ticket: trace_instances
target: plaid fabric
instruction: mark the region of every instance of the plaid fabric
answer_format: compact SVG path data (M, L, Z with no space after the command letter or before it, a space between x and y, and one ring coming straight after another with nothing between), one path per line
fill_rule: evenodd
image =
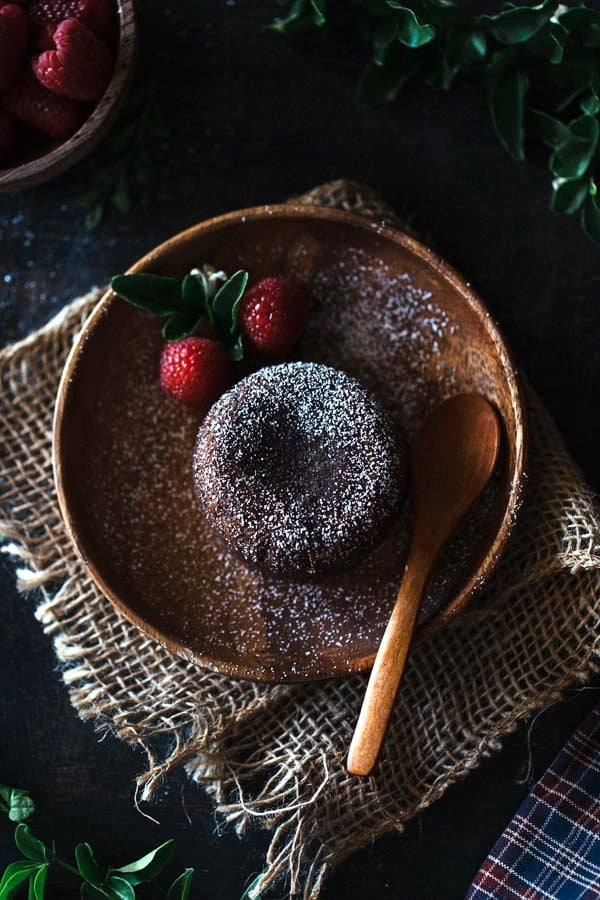
M568 742L539 782L535 786L495 845L479 871L468 892L466 900L514 900L598 900L600 896L600 705L598 705Z

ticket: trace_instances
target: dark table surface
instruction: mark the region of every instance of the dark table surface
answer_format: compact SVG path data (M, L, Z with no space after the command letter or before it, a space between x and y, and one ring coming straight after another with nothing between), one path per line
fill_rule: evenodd
M47 320L68 301L107 279L171 234L212 215L235 208L281 200L339 176L373 184L480 291L526 373L556 419L572 453L595 488L599 488L597 404L600 367L600 249L584 239L577 221L548 212L549 176L542 159L518 166L505 155L493 133L483 94L477 85L465 84L446 94L415 86L391 106L359 109L353 95L359 58L338 48L294 43L262 28L279 11L275 3L250 0L165 4L148 0L139 11L140 76L156 91L170 125L171 135L160 143L153 172L137 206L127 216L112 210L94 233L85 231L82 211L75 205L102 151L46 185L0 198L0 323L2 344L20 338ZM256 832L241 841L217 824L207 797L178 773L164 785L150 810L158 825L141 816L133 807L133 783L145 763L138 752L108 737L100 743L91 724L80 722L70 705L50 644L33 617L34 598L16 595L10 560L0 559L3 620L0 660L0 782L28 787L38 804L34 830L67 854L78 840L89 840L101 860L118 864L173 836L177 841L176 864L197 867L193 897L238 898L250 877L262 870L266 836ZM476 869L528 790L600 694L597 680L570 690L564 700L522 725L505 740L503 748L398 835L384 837L343 864L325 885L324 899L376 897L462 899ZM0 866L15 857L9 823L1 820ZM50 897L76 897L69 874L54 881Z

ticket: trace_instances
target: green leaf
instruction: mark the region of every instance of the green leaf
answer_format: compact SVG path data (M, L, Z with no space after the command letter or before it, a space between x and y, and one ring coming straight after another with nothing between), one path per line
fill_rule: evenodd
M261 900L260 887L262 881L264 877L264 873L261 873L249 884L240 898L240 900Z
M503 10L495 15L483 15L479 17L479 22L489 26L491 33L496 40L504 44L512 45L525 43L549 21L558 7L558 0L544 0L539 5L532 7L520 7L514 6Z
M571 138L571 133L567 125L555 118L539 110L531 109L530 114L538 137L545 145L554 149Z
M431 24L421 24L412 10L402 5L394 0L388 0L388 6L397 11L397 15L396 20L398 29L397 34L398 40L403 44L411 48L417 48L429 43L435 38L436 30Z
M578 178L586 173L594 154L594 148L588 140L574 139L556 148L550 159L550 167L554 175L561 178Z
M215 331L219 337L227 343L229 339L235 336L237 329L237 312L248 281L248 272L244 270L238 270L220 287L213 299L211 306Z
M175 847L175 843L172 839L167 841L133 862L124 866L117 868L111 868L110 873L118 873L124 877L132 885L136 885L153 879L159 874L172 858Z
M311 0L311 3L313 10L315 24L318 28L325 24L326 20L325 0Z
M583 6L571 8L565 6L557 11L556 19L569 31L574 31L580 27L584 27L589 23L595 21L597 13L588 7Z
M554 46L549 58L552 65L559 65L563 60L565 44L569 36L567 31L559 24L551 22L549 26L550 37Z
M9 787L4 785L0 785L0 809L7 814L9 819L14 822L22 822L32 815L35 810L35 805L28 792L22 789Z
M599 125L597 120L594 116L588 115L584 115L569 122L569 129L572 135L590 142L596 144L599 133Z
M117 185L113 194L113 200L119 212L125 214L131 210L132 203L126 176L123 174Z
M85 228L89 231L93 231L101 223L104 213L104 208L105 204L104 200L99 200L87 213L84 220Z
M191 884L194 873L194 868L186 868L182 874L178 876L170 886L165 900L187 900L190 896Z
M376 65L383 65L385 61L388 48L396 38L398 34L398 24L393 18L388 17L378 19L374 26L372 36L372 42L374 54L373 59Z
M484 32L480 29L460 28L449 30L446 40L445 54L441 56L438 65L430 73L426 82L432 86L448 89L458 73L467 69L472 65L484 59L486 54L486 41Z
M105 886L109 897L113 900L135 900L135 889L129 881L115 875L109 875L106 881Z
M106 872L97 862L94 857L91 847L88 843L79 843L75 849L75 857L78 871L86 882L101 892L104 890L104 885L106 877Z
M582 176L588 169L594 157L599 137L599 127L598 120L594 117L585 115L569 124L571 136L568 140L558 146L550 158L550 167L555 176L562 178L577 178Z
M518 51L513 47L507 47L494 51L491 56L485 67L485 71L490 83L492 83L502 76L505 72L518 58Z
M467 25L473 21L473 18L467 10L458 6L449 0L424 0L423 5L427 13L428 17L434 25L438 25L443 28Z
M581 211L581 225L587 237L596 244L600 244L600 208L596 194L591 192L584 204ZM592 182L593 187L595 192L595 184Z
M287 16L283 18L275 20L268 28L286 34L293 34L305 31L313 27L315 23L315 12L308 0L296 0Z
M181 311L199 318L206 313L207 307L206 278L190 273L184 277L181 287Z
M452 30L448 35L446 47L446 56L449 67L459 70L463 70L473 63L485 59L487 44L484 32L479 28L461 28Z
M571 179L557 178L552 181L553 191L550 207L554 212L561 213L569 215L574 213L580 208L589 192L589 178L581 178Z
M600 98L593 92L589 92L580 102L580 107L583 112L588 115L595 116L600 112Z
M525 157L524 148L524 103L529 84L529 80L526 74L520 69L504 71L499 78L490 86L489 97L490 111L495 129L502 144L509 154L517 161L524 161Z
M357 85L356 98L359 104L365 106L383 103L394 100L406 82L410 80L422 66L422 61L417 53L415 58L409 65L395 58L388 58L383 66L370 62L364 70Z
M29 893L28 900L43 900L44 896L47 875L49 864L47 863L38 868L35 874L30 877L29 888Z
M135 306L159 316L164 316L180 311L181 305L180 299L181 283L177 278L142 273L127 275L118 275L112 278L110 284L112 291L120 297Z
M169 317L161 332L164 339L168 342L172 342L193 335L199 326L201 319L185 314L176 313Z
M558 21L573 35L579 37L583 45L592 49L597 49L600 45L600 12L584 6L568 9L558 16Z
M19 860L8 865L4 872L0 882L0 900L7 900L11 897L18 887L22 884L37 870L38 866L30 861L23 860Z
M243 343L243 339L241 334L238 334L232 342L224 345L225 352L229 359L235 362L238 362L243 359L244 354Z
M14 837L16 845L23 855L29 859L39 863L44 863L48 862L46 846L41 841L32 835L28 825L21 823L16 827Z

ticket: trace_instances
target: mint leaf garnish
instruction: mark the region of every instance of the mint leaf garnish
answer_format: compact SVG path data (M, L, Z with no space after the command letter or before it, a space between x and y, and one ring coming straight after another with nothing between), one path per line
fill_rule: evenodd
M185 337L191 336L197 330L202 319L196 316L185 313L175 313L167 321L162 330L162 336L168 342L179 340Z
M169 315L181 310L181 282L177 278L142 273L127 275L118 275L112 278L110 284L112 291L120 297L135 306L158 316Z
M206 265L201 269L192 269L181 281L176 278L144 273L114 276L110 281L111 288L116 295L133 305L160 317L168 317L162 331L164 339L170 342L192 335L206 318L216 338L222 343L226 353L234 362L243 358L243 348L238 322L238 309L248 282L248 273L244 270L238 270L228 279L223 272Z
M212 301L212 309L213 325L220 339L226 343L236 336L238 326L237 315L240 303L248 281L248 273L243 270L238 270L219 288Z

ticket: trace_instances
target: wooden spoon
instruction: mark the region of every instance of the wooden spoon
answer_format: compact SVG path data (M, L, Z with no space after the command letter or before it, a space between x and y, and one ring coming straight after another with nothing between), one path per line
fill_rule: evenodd
M437 556L450 535L487 483L496 463L500 437L498 418L488 401L476 394L459 394L443 402L430 413L415 437L411 452L411 469L414 516L413 532L401 587L377 654L349 752L347 768L351 774L368 775L376 763L405 666L408 652L427 580Z

